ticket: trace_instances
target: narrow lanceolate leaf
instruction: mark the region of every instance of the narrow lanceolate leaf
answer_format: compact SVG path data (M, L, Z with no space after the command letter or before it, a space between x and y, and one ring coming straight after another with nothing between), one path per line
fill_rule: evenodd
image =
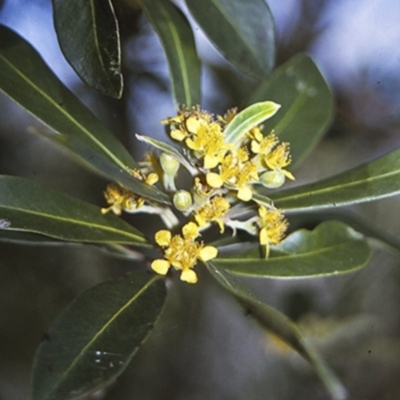
M125 170L120 168L116 165L101 155L83 142L73 137L63 134L57 134L37 129L30 129L44 136L62 147L71 153L73 158L76 158L79 162L93 170L96 173L112 181L117 182L137 195L149 200L153 200L159 203L170 204L170 200L166 194L155 187L147 184L133 176Z
M176 158L188 171L195 175L198 174L198 170L192 166L182 154L178 150L166 143L147 136L140 135L136 134L136 138L140 141L144 142L171 156Z
M164 49L169 67L172 89L175 102L177 108L183 105L190 107L199 104L201 92L200 88L201 68L200 61L197 54L193 33L189 23L184 15L173 3L163 0L139 0L146 15L159 37Z
M273 18L267 3L263 0L189 0L185 0L189 11L204 32L223 56L240 70L245 73L258 78L264 78L268 76L273 67L275 59L275 28Z
M282 141L290 143L293 164L300 162L312 149L318 142L329 126L333 116L333 98L327 83L310 57L301 53L290 60L272 73L269 79L263 82L248 100L247 105L259 101L272 100L282 105L282 109L272 118L264 123L264 133L267 134L273 129Z
M229 122L224 131L226 141L233 143L240 141L250 130L273 116L280 109L280 105L270 101L266 101L253 104L240 112Z
M219 258L214 262L233 273L246 276L276 278L292 278L324 276L350 272L366 265L371 255L371 250L365 238L344 223L336 221L328 221L321 224L312 231L301 229L291 234L283 241L274 247L269 258L264 259L258 247L244 253L233 255L228 258Z
M64 56L84 82L105 94L113 97L120 98L122 94L123 80L121 72L121 53L118 26L111 1L81 0L53 0L54 16L54 23L59 43Z
M144 272L136 272L127 277L102 283L88 290L78 297L63 313L45 335L36 357L33 373L33 400L66 400L80 398L114 380L128 365L140 345L145 341L162 312L166 296L165 283L158 277L154 277Z
M0 89L42 122L54 130L74 137L82 141L121 168L126 170L130 167L135 167L136 163L124 147L80 101L62 84L45 63L33 47L18 35L6 27L0 25Z
M0 229L37 233L61 240L79 242L104 243L145 244L146 240L143 235L126 222L111 214L103 215L99 208L74 198L50 189L25 179L8 176L0 176Z
M333 372L327 366L302 335L296 325L280 312L264 303L248 290L248 288L222 268L211 262L207 264L208 270L218 283L234 297L236 301L243 306L248 314L255 318L261 327L276 335L294 349L314 367L315 371L328 390L333 400L344 400L346 397L346 392L344 388Z
M270 197L274 202L277 207L287 211L294 211L317 210L371 201L400 194L400 148L382 157L353 169L313 184L304 185L277 193L271 193Z

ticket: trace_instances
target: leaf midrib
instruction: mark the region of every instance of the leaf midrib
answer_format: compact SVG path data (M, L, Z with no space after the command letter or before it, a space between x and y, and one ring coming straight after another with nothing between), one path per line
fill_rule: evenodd
M140 296L153 284L156 280L161 279L161 276L154 276L151 280L146 283L143 287L116 312L115 312L97 333L93 337L78 354L73 360L70 365L61 376L57 383L53 387L48 393L55 393L58 388L61 384L67 377L68 374L74 366L78 363L82 356L87 350L111 324L115 320Z
M232 28L232 29L236 34L236 41L238 37L242 43L244 43L245 47L250 50L250 52L252 55L254 60L262 72L263 68L263 67L262 63L259 63L259 56L256 51L255 53L253 47L248 44L250 43L241 36L243 35L240 35L240 31L237 29L235 24L228 18L229 14L222 12L225 10L222 8L220 8L216 1L211 1L211 4L214 4L215 7L225 19L229 24ZM236 64L236 59L235 62Z
M400 174L400 170L395 170L397 171L388 172L380 175L367 178L355 181L345 183L341 183L334 186L330 186L297 194L290 195L285 197L281 197L277 196L272 199L277 203L283 201L294 200L292 199L298 200L304 197L310 197L318 195L327 192L341 190L345 189L368 182L373 182L379 180L381 180L394 175ZM338 201L334 201L335 204L346 204L346 202L342 202ZM400 188L397 192L390 192L396 194L394 193L400 192ZM362 199L363 197L359 198Z
M52 214L46 214L42 212L15 207L9 206L4 206L0 205L0 209L11 210L16 211L30 215L32 214L46 219L52 219L58 221L79 225L93 229L94 228L102 230L107 232L108 231L113 233L125 235L126 237L133 238L138 241L145 242L145 239L123 230L118 230L108 225L101 225L97 223L89 223L84 221ZM12 223L8 229L13 229ZM22 229L17 230L23 230Z
M322 248L324 249L313 250L307 251L303 253L290 253L286 255L282 256L272 257L268 259L263 260L258 258L244 258L240 259L236 258L235 259L225 258L217 259L216 262L231 263L249 262L276 261L284 261L291 258L302 258L309 257L314 255L318 255L333 251L333 250L350 244L350 241L346 241Z
M94 136L89 131L67 112L60 106L49 97L46 92L45 92L25 75L12 63L1 53L0 56L9 67L18 75L30 86L49 103L60 113L62 114L96 144L100 147L104 153L108 155L115 163L123 169L127 170L125 165L111 152ZM41 118L40 119L47 125L49 124Z

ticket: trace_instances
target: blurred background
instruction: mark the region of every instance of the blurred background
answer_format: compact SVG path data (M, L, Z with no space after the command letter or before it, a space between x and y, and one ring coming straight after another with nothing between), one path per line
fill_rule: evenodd
M200 270L199 284L192 286L180 284L170 293L165 313L148 341L126 372L116 383L92 397L99 399L249 400L328 399L327 394L307 364L275 338L266 334ZM311 55L330 85L336 101L336 115L332 126L321 143L295 172L297 184L313 181L364 163L400 146L400 3L396 0L268 0L276 21L278 35L276 64L280 65L302 50ZM369 267L348 275L318 279L245 281L262 298L297 321L344 382L351 400L394 400L400 398L400 262L398 256L376 248ZM0 241L0 400L29 399L31 370L35 352L45 332L60 312L81 292L97 283L137 267L126 261L117 260L90 246L24 246ZM106 98L83 84L63 58L58 46L53 26L51 0L1 0L0 5L0 22L18 32L35 47L60 79L90 108L139 159L144 149L134 141L134 133L163 137L164 132L158 121L175 114L169 90L168 70L160 42L133 0L113 0L119 20L123 44L124 97L119 101ZM66 155L40 137L28 132L28 127L40 125L17 105L0 94L0 174L23 176L101 206L105 205L102 194L107 182L95 176L70 160ZM229 107L240 105L249 86L256 84L232 68L215 50L192 21L198 49L203 61L203 108L221 114ZM400 203L397 197L373 203L351 207L349 210L396 237L400 237L399 226ZM140 228L143 218L129 218Z

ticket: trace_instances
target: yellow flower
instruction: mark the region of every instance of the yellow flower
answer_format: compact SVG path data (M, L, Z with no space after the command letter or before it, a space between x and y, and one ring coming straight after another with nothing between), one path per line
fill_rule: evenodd
M105 214L112 210L116 215L120 215L123 210L129 210L138 209L144 205L144 199L136 195L132 192L128 190L117 184L109 184L106 189L104 193L105 198L110 207L101 209L102 214Z
M200 261L208 261L216 257L218 252L216 248L212 246L204 246L204 244L195 240L199 235L199 228L197 224L190 222L182 227L182 235L172 235L170 231L164 230L158 231L155 235L155 240L158 245L164 248L164 259L157 259L152 262L151 267L154 271L162 275L166 274L171 266L178 270L182 270L180 279L189 283L196 283L198 279L196 273L192 268Z
M237 190L237 196L240 200L248 202L252 199L253 192L251 186L251 184L259 180L257 166L254 162L248 159L247 152L243 149L239 148L234 152L232 151L224 157L219 168L219 174L217 173L211 172L206 175L206 180L209 186L213 188L219 188L223 186L229 189Z
M251 151L256 154L260 154L261 157L264 157L271 152L272 149L277 145L279 141L275 134L273 132L268 135L265 138L259 130L257 133L253 133L254 140L251 141Z
M102 214L105 214L112 210L116 215L120 215L123 210L127 211L131 211L139 209L145 204L145 200L131 191L123 187L118 184L113 184L108 185L104 194L105 198L107 202L110 206L107 208L102 208L101 210ZM157 173L150 173L147 177L143 177L143 176L139 171L135 170L131 170L131 174L136 178L144 181L146 184L153 185L159 180Z
M276 148L266 155L264 159L267 166L272 170L279 171L283 173L288 179L295 180L294 176L288 171L283 169L291 163L291 159L289 151L289 143L282 143L276 147Z
M259 232L259 240L261 245L265 246L266 252L266 258L269 254L270 245L275 245L281 242L284 237L285 232L288 226L288 224L284 216L280 210L274 209L267 209L263 206L259 206L258 212L259 214L259 220L256 222L260 229Z
M203 158L203 164L204 168L211 169L216 167L221 161L226 152L231 147L226 143L224 141L224 134L220 125L214 122L209 123L204 121L198 121L197 127L193 131L194 135L186 139L186 144L189 149L193 150L198 158Z
M208 223L212 222L216 222L220 228L220 232L223 233L224 231L224 224L223 219L230 207L228 200L221 196L215 196L207 203L198 209L197 209L195 213L195 217L196 221L201 228L205 227Z

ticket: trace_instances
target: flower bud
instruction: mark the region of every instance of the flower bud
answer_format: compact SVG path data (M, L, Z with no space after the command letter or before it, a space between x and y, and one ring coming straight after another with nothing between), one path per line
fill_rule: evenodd
M176 209L177 209L182 212L184 212L190 209L192 205L192 197L190 193L188 191L184 190L179 190L174 194L173 199L173 203Z
M264 186L272 189L281 187L284 184L285 180L285 176L282 172L277 170L272 170L274 171L268 171L263 174L260 178L260 183Z
M179 161L174 157L166 153L162 153L160 156L160 164L163 171L164 171L163 182L165 189L173 191L176 190L174 179L177 172L180 166Z
M165 173L166 174L172 177L176 174L179 168L180 164L178 160L174 157L166 153L162 153L160 156L160 162L162 169Z

